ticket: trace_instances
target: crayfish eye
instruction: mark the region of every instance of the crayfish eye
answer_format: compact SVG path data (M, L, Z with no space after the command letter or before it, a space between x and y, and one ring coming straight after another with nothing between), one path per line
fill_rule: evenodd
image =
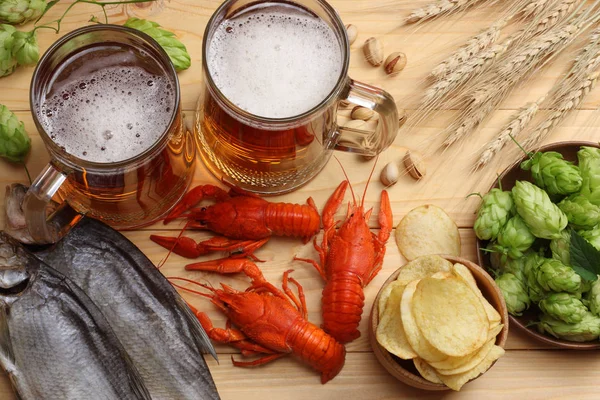
M200 219L199 224L205 226L206 225L206 221L205 220L201 220Z
M204 212L208 209L206 207L202 207L201 210L201 212Z

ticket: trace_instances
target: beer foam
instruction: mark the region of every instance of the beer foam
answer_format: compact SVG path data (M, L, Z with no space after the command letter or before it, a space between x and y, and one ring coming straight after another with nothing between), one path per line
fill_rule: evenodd
M334 31L326 22L296 7L279 5L275 7L254 8L235 18L223 21L216 29L209 46L207 60L209 72L216 85L226 98L242 109L254 115L272 118L283 118L299 115L318 105L334 88L340 76L343 64L341 47Z
M121 67L115 66L101 68L90 74L76 74L55 87L38 109L39 119L53 141L67 152L81 159L101 163L119 162L137 156L152 146L167 128L172 116L175 103L173 83L167 77L154 75L143 68L134 66Z

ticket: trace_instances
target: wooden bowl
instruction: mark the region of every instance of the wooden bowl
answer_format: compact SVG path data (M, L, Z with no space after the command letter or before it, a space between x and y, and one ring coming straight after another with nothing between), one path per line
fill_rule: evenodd
M536 306L532 305L529 310L525 311L521 317L509 316L512 325L516 325L530 336L544 343L561 348L583 350L596 349L600 348L600 341L596 340L592 342L582 343L563 340L538 332L535 326L526 326L532 321L538 320L539 309ZM517 180L532 181L531 172L520 169L520 163L528 157L523 154L523 157L505 169L496 181L492 185L490 189L498 187L498 180L500 181L503 190L510 190L514 185ZM581 146L600 147L598 143L579 141L569 141L567 142L559 142L540 147L537 151L555 151L561 153L566 160L577 162L577 152ZM482 250L489 242L477 239L478 264L482 266L491 268L491 265L488 254Z
M378 293L373 304L370 317L369 334L369 338L371 346L377 359L388 372L397 379L402 382L416 388L433 391L437 391L450 390L446 385L433 383L421 377L414 365L412 360L403 360L390 353L377 342L376 335L377 328L379 321L378 305L380 296L384 288L392 282L396 280L400 272L401 268L399 268L387 279ZM490 303L501 315L501 323L505 325L496 338L496 345L504 347L508 334L508 315L505 302L500 290L496 285L492 277L480 267L471 261L457 257L451 256L441 256L453 263L460 263L465 265L471 272L477 283L479 288L484 296Z

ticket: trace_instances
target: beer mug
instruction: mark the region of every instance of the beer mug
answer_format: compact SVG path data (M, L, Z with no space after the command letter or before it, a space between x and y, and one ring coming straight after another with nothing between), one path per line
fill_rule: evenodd
M194 125L200 156L212 173L246 190L263 194L280 194L294 190L312 179L325 165L335 149L371 156L377 155L392 143L398 131L398 112L394 101L388 93L378 88L354 81L347 76L350 54L345 26L333 8L323 0L270 1L228 0L219 7L208 23L203 37L203 91L198 101ZM379 114L378 128L373 132L338 127L336 123L337 108L341 99L370 109Z
M149 224L164 216L185 193L191 181L195 164L195 143L192 133L185 130L180 109L180 95L177 74L166 53L152 38L136 30L114 25L96 25L80 28L66 35L50 47L40 61L33 75L30 92L31 108L34 120L51 160L31 186L24 200L24 211L30 233L38 242L55 242L84 214L101 220L117 229L129 229Z

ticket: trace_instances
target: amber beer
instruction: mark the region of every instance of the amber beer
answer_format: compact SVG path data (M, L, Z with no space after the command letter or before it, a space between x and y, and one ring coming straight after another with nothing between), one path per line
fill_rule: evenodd
M215 26L205 44L208 77L214 85L207 84L198 106L197 123L200 153L208 167L218 175L223 174L239 184L267 188L275 186L285 192L323 165L314 161L330 147L327 137L335 128L335 109L330 107L302 119L297 117L310 112L319 106L333 90L340 78L343 68L342 44L333 28L314 13L294 3L282 2L261 2L241 8ZM248 119L229 113L215 94L216 89L241 112L249 115ZM262 124L260 120L283 122L276 128ZM285 119L297 119L285 125Z
M51 68L36 71L34 82L36 89L32 88L32 106L38 126L53 159L50 165L67 177L55 197L65 201L78 212L101 219L117 228L131 228L150 223L165 214L184 194L191 180L195 156L194 136L185 131L180 110L177 78L165 55L145 41L149 38L136 38L120 27L116 33L108 26L105 33L101 27L90 33L101 35L100 39L70 51L56 48L53 55L56 60ZM79 36L89 39L90 32Z

